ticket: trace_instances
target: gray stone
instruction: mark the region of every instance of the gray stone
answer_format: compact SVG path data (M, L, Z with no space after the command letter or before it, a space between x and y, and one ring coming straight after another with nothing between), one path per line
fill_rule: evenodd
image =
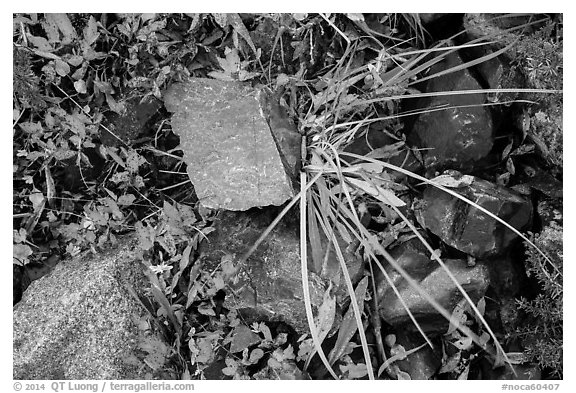
M225 306L238 309L243 308L252 308L259 313L284 320L300 332L309 331L304 306L302 287L298 233L281 222L278 227L268 235L266 239L239 270L234 283L230 283L229 287L233 289L233 293L228 292L225 302ZM234 261L238 261L256 241L269 223L266 217L254 212L222 212L214 224L215 230L201 246L199 261L208 272L217 268L221 263L223 257L232 256ZM317 275L310 271L310 291L313 307L318 308L321 304L325 288L324 281Z
M282 220L256 250L243 266L236 266L238 273L233 283L229 283L229 287L233 289L233 293L227 292L225 305L236 309L251 308L260 314L284 320L300 333L309 331L304 305L301 270L300 245L298 227ZM256 241L273 219L274 215L266 212L252 210L248 212L221 212L214 224L215 230L201 246L199 260L209 272L219 266L224 258L230 258L236 263ZM309 268L309 276L311 300L314 313L322 303L323 297L329 280L336 281L336 272L332 269L316 273ZM357 277L361 266L356 259L345 253L349 258L348 262L349 275ZM342 280L336 283L337 293L344 295L346 291L342 289L345 285ZM332 258L328 258L333 264L338 263Z
M152 379L171 379L169 373L163 371L161 365L155 372L144 361L143 348L161 347L168 350L156 334L142 332L136 324L146 316L146 312L138 301L132 297L126 288L131 285L141 295L147 285L142 270L142 265L134 256L135 242L132 237L121 238L118 246L99 255L82 254L69 260L62 261L45 277L33 282L13 311L13 379ZM160 356L155 358L159 366L164 359Z
M432 298L450 313L463 297L444 269L437 262L430 260L430 255L419 243L419 239L413 239L390 251L391 255L418 284ZM398 273L390 265L385 268L403 300L425 332L444 332L448 326L448 322L432 305ZM490 283L489 268L483 263L478 263L470 268L465 260L453 259L442 259L446 266L474 302L478 301L485 293ZM392 326L414 330L415 328L406 310L390 285L379 270L376 276L378 289L377 293L381 317Z
M421 149L425 164L428 168L441 169L462 169L473 166L476 162L487 156L492 148L493 142L493 125L491 115L488 109L482 105L486 102L486 94L461 94L457 95L436 95L419 99L416 104L416 109L426 111L417 116L408 130L407 137L408 142ZM425 92L443 92L473 90L481 90L482 87L471 74L469 70L465 69L430 79L425 88ZM462 60L458 54L452 53L431 67L430 74L438 73L463 64ZM436 109L447 105L446 109Z
M272 205L280 205L293 196L293 192L290 180L286 173L269 127L259 105L259 91L239 82L230 82L201 78L190 78L189 82L172 85L165 94L165 107L173 113L172 120L173 131L180 137L180 145L183 151L188 173L201 203L208 208L221 208L229 210L246 210L250 208Z
M293 184L299 180L298 178L301 167L301 148L302 136L298 131L296 126L291 120L286 112L279 103L279 99L268 89L262 89L260 95L260 106L263 114L269 126L286 172L291 177Z
M429 186L424 190L423 199L415 206L416 218L420 224L438 236L447 244L474 257L482 259L503 254L506 250L517 237L515 233L491 217L465 202L433 186ZM531 222L532 212L532 205L519 194L513 191L475 177L473 182L468 186L455 189L459 193L478 205L484 208L520 231L526 229Z

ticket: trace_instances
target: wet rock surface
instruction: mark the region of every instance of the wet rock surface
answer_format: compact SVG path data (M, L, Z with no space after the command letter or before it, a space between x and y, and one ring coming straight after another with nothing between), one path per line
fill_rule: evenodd
M422 200L416 204L416 217L419 223L436 235L447 244L476 258L485 258L502 254L517 237L515 233L483 212L453 196L432 186L428 186L424 191ZM494 214L518 230L523 231L531 223L532 213L531 203L515 192L475 177L471 184L454 190L473 202Z
M470 168L477 162L487 156L493 145L493 124L491 114L487 108L482 106L486 101L486 94L469 94L447 95L442 94L419 99L414 109L425 111L412 120L412 124L407 131L407 141L415 147L423 148L422 155L427 168L443 169L447 168L458 169ZM476 90L483 88L467 69L466 69L433 78L426 83L425 92L442 92ZM441 72L462 64L462 59L457 53L453 53L431 67L430 74Z
M300 257L300 244L298 231L295 226L288 223L281 222L268 236L241 268L239 265L237 279L230 285L234 293L228 293L225 303L236 309L251 308L257 313L284 320L300 332L308 331L308 323L305 315ZM215 269L225 257L237 261L249 250L270 223L273 216L253 209L247 212L222 212L214 224L215 230L201 246L199 261L207 269ZM329 280L335 278L338 267L315 272L309 268L309 286L314 313L321 304ZM352 277L358 277L364 264L352 255L344 253L347 257L349 273ZM340 288L339 293L345 294L344 282L337 282L336 286ZM330 260L335 258L332 251Z
M281 223L277 229L273 231L239 270L237 281L231 285L235 293L229 293L225 302L235 308L252 308L266 315L283 317L298 331L307 331L307 321L305 313L301 279L299 247L299 239L297 231ZM209 236L209 242L203 243L199 262L204 264L205 269L215 269L221 262L223 257L238 260L253 245L270 222L270 218L253 211L244 213L223 212L215 223L215 232ZM310 273L310 291L313 306L318 307L322 302L322 297L325 290L324 281L314 273Z
M463 297L444 269L436 262L430 259L430 255L418 239L413 239L392 250L390 254L397 262L420 286L432 298L447 310L452 310ZM446 330L448 323L402 276L392 268L388 267L389 276L405 304L420 324L425 332L441 332ZM484 295L490 283L490 273L488 267L485 263L476 263L474 267L468 266L467 261L459 259L442 259L446 266L474 302ZM407 312L400 300L381 272L377 276L378 297L381 317L392 326L402 326L408 329L415 329Z
M293 196L292 186L266 120L262 114L259 102L259 91L244 84L201 78L190 78L189 82L172 85L165 95L165 107L173 113L172 121L173 130L179 135L188 173L201 203L206 207L233 210L245 210L257 206L280 205Z
M148 344L166 349L160 337L154 334L145 335L137 326L138 321L147 314L141 305L127 290L132 286L137 293L142 293L146 285L141 263L134 258L135 241L129 237L121 239L118 246L100 255L92 256L85 253L77 257L60 262L51 273L37 281L33 282L13 311L13 349L13 379L74 379L166 379L174 377L160 369L154 371L145 363L142 348ZM164 364L164 358L159 354L158 363Z

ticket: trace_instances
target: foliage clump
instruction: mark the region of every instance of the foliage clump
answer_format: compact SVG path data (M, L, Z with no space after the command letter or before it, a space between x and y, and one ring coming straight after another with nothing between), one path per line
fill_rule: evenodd
M541 286L541 290L534 300L520 299L517 306L527 314L528 321L517 329L517 334L524 344L526 361L536 361L541 367L550 369L554 376L562 377L563 357L563 229L553 221L549 226L545 227L542 232L531 239L539 249L543 251L551 260L547 261L534 247L527 246L527 254L526 269L529 277L535 277Z
M515 48L515 53L512 68L519 69L525 77L528 88L552 90L563 90L563 40L562 23L550 21L542 28L530 35L522 36ZM538 103L530 107L528 111L530 122L529 134L535 142L543 157L551 164L563 167L563 129L562 125L563 115L563 98L561 94L534 94L529 96L529 100L533 100Z

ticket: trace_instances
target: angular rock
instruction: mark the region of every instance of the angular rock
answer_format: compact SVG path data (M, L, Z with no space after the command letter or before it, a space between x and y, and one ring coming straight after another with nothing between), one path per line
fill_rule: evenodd
M139 262L134 260L135 241L130 237L120 240L119 246L95 257L85 253L71 259L60 262L50 274L32 283L13 311L13 379L73 379L171 379L175 376L162 371L164 359L161 353L156 353L157 371L153 371L143 360L142 348L168 349L156 334L145 334L136 325L146 314L141 305L128 291L127 287L131 286L141 295L147 285Z
M427 168L442 169L450 168L455 169L463 169L471 166L488 155L493 146L493 123L489 110L482 106L486 101L486 94L461 94L459 95L440 95L418 99L415 109L426 111L430 111L419 114L408 129L407 140L413 145L423 149L422 154ZM483 89L469 71L465 69L445 75L433 78L428 81L425 90L427 92L444 92ZM430 75L464 64L458 53L453 53L448 55L441 61L431 66ZM448 108L439 110L435 108L447 105Z
M301 148L302 136L298 131L296 125L292 122L284 109L280 106L278 98L268 89L262 89L260 93L260 106L263 114L269 126L285 170L292 180L293 184L298 181L298 178L301 167Z
M173 129L180 138L188 173L201 203L208 208L221 208L229 210L246 210L250 208L271 205L280 205L293 196L291 182L285 171L269 127L259 105L259 92L245 84L201 78L190 78L189 82L172 85L165 94L165 107L173 113L172 122Z
M299 235L296 227L281 221L240 269L237 275L237 281L231 285L235 293L228 293L225 303L238 309L245 308L252 308L259 313L284 320L300 333L308 331L308 324L305 312L302 288ZM216 268L221 262L223 257L232 256L233 261L238 261L255 242L274 218L256 210L245 212L222 212L214 224L216 230L208 236L208 241L201 244L199 261L205 265L208 270ZM327 287L327 279L309 270L310 291L314 312L322 304L323 294ZM358 269L354 259L350 264ZM350 276L355 275L350 269Z
M428 186L424 191L423 198L415 207L416 217L419 223L436 235L447 244L474 257L482 259L503 254L506 250L517 237L515 233L488 215L467 203L432 186ZM489 211L515 228L520 231L527 229L531 222L532 212L532 205L519 194L513 191L475 177L471 185L453 189L473 202Z
M430 260L430 255L420 243L418 239L413 239L392 250L390 254L419 285L426 292L450 313L463 297L444 269L434 261ZM403 300L425 332L444 332L448 326L448 321L442 316L396 271L391 266L387 266L386 270ZM465 260L453 259L442 259L445 264L474 302L478 301L485 293L490 283L489 268L483 263L478 263L470 268ZM411 330L416 330L409 316L393 289L380 271L376 275L378 289L377 293L381 316L390 325Z

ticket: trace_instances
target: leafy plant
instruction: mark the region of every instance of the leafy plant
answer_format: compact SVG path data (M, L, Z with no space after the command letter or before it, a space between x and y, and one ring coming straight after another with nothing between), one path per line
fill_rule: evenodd
M541 233L531 237L534 243L550 257L552 265L530 247L526 248L527 260L527 274L536 278L542 288L534 300L522 299L518 301L518 307L527 314L527 323L518 328L516 335L521 338L526 349L524 353L526 361L536 361L542 368L549 368L556 377L562 378L563 372L563 229L554 222L549 226L545 227Z

